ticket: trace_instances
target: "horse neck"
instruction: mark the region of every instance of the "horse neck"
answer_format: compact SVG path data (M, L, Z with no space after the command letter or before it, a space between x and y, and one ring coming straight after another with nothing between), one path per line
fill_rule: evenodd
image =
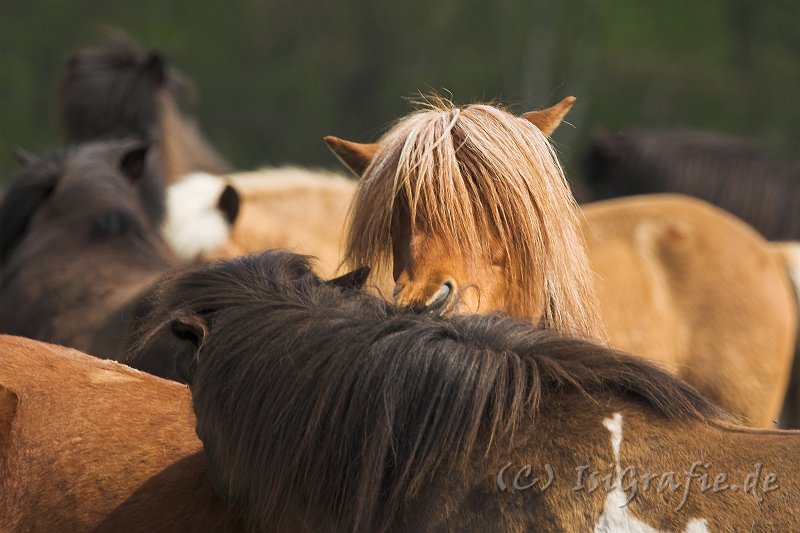
M165 177L168 183L174 183L187 174L194 171L203 171L215 174L227 173L231 170L228 164L215 151L201 134L196 124L182 116L174 100L166 94L162 99L161 140L162 157L164 164Z

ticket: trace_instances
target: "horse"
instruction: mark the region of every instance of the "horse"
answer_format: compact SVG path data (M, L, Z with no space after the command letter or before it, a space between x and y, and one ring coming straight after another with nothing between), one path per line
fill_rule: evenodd
M147 155L151 145L135 139L90 143L37 158L30 158L10 187L0 209L0 332L66 345L100 357L118 359L124 355L129 323L139 306L139 300L162 274L179 266L178 260L160 236L159 227L164 214L163 184Z
M164 55L158 51L142 52L138 45L120 32L114 32L105 45L81 49L70 56L58 91L58 103L67 143L78 143L117 138L136 137L158 141L158 148L164 179L171 183L193 171L226 172L230 170L229 164L219 155L203 136L195 120L181 114L177 99L194 93L191 83L168 63Z
M190 393L185 386L159 379L114 362L101 360L71 349L19 337L0 335L0 509L0 530L5 531L210 531L247 531L237 514L217 497L210 482L201 443L195 435Z
M566 334L601 340L626 351L658 361L751 425L769 427L779 413L788 378L797 330L797 306L787 269L792 255L770 243L738 219L702 201L674 195L636 198L586 205L580 213L570 193L562 168L547 138L575 100L569 97L556 106L518 117L496 106L475 104L459 108L439 100L399 121L376 144L364 145L331 137L326 139L336 155L362 178L354 199L345 256L350 265L371 264L385 280L391 267L396 302L441 313L501 311Z
M800 240L800 163L784 161L770 157L748 141L707 132L687 130L663 131L629 130L595 134L583 160L583 179L593 199L600 200L624 196L653 193L683 193L703 199L732 213L751 225L769 240Z
M167 217L163 230L164 237L185 261L229 258L275 248L280 248L317 256L316 268L321 275L329 277L338 272L342 259L345 222L356 184L353 180L333 172L286 166L217 176L204 173L191 174L168 188Z
M749 429L731 424L728 416L685 382L643 359L501 315L443 317L421 309L401 308L361 290L369 270L362 268L323 283L303 257L283 252L271 252L203 266L168 278L143 326L138 350L177 352L191 389L197 427L216 493L257 529L289 518L310 531L400 532L435 531L508 531L683 532L736 531L757 527L770 531L794 531L800 528L800 517L793 504L799 496L800 432Z

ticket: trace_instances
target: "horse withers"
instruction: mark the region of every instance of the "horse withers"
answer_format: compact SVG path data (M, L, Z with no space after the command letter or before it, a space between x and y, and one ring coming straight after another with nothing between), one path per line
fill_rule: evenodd
M659 361L752 425L769 427L777 418L786 388L797 330L797 308L787 267L792 258L734 217L703 202L675 195L624 200L576 208L558 159L547 139L574 101L566 99L554 107L518 117L496 106L482 105L456 107L442 100L401 120L374 145L363 145L334 138L327 139L337 156L362 177L353 204L346 257L351 265L371 264L383 277L394 280L396 302L441 313L503 311L562 333L609 341L613 346Z
M421 309L400 308L357 290L366 280L367 269L359 269L329 282L320 281L304 258L282 252L270 252L183 272L163 281L157 302L142 324L139 350L178 352L189 387L215 491L257 528L288 519L297 520L311 531L497 531L696 532L749 530L790 531L800 529L800 517L793 503L799 496L800 433L747 429L729 424L727 416L686 383L641 359L499 315L443 318Z

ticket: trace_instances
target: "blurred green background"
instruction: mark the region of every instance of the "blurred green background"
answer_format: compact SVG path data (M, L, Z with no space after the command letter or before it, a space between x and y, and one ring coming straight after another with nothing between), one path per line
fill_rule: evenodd
M36 152L58 146L61 136L55 109L55 89L67 54L81 46L102 42L102 27L120 27L146 49L159 49L195 83L200 99L185 111L197 116L208 138L234 166L242 169L287 163L337 167L320 138L329 133L360 141L374 140L393 120L411 110L406 98L431 90L452 94L454 101L497 100L520 112L548 105L571 93L579 99L554 140L570 172L593 130L639 126L654 128L687 126L754 138L775 153L796 157L800 128L800 2L785 0L675 0L667 2L583 0L412 0L401 3L384 0L321 1L301 0L229 0L225 2L162 0L113 1L3 0L0 6L0 179L8 179L16 166L7 149L16 143Z

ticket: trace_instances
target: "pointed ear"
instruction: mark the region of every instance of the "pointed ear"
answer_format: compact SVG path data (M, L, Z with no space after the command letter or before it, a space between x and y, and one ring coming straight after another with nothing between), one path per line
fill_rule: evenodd
M139 303L135 313L140 324L132 326L128 356L122 362L132 367L163 378L191 384L198 361L198 353L208 335L208 325L199 315L175 315L163 322L153 331L147 330L149 317L154 311L155 292Z
M174 336L181 341L181 349L175 353L175 368L177 375L187 383L192 383L193 378L199 361L199 351L203 344L208 334L208 327L204 320L195 314L194 316L183 316L175 317L171 323L171 329Z
M238 191L228 183L225 187L218 201L218 207L227 221L231 224L235 222L238 216L240 208L240 197Z
M341 162L351 170L355 174L360 177L363 175L379 148L379 144L362 144L349 141L333 136L326 136L324 139L328 146Z
M21 166L26 166L33 163L38 160L38 157L34 154L30 152L19 146L12 146L11 152L14 157Z
M167 77L167 66L164 57L158 51L153 51L147 55L140 67L142 74L149 78L158 85L162 85L165 81Z
M130 181L137 181L143 174L146 167L147 155L151 145L148 141L148 143L142 143L125 152L120 161L120 170L127 176Z
M370 266L362 266L350 272L338 277L327 281L326 284L342 288L359 290L362 289L368 278L371 270Z
M568 96L556 105L545 109L524 113L521 117L532 123L540 129L546 136L550 136L560 124L565 116L577 99L573 96Z

